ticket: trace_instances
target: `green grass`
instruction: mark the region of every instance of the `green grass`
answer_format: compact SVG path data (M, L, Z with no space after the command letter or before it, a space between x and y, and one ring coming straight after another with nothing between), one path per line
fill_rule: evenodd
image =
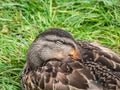
M93 41L98 42L106 46L107 46L116 52L120 54L120 0L0 0L0 90L21 90L20 80L20 76L25 60L28 47L39 33L46 29L55 27L62 28L71 33L76 39L89 40Z

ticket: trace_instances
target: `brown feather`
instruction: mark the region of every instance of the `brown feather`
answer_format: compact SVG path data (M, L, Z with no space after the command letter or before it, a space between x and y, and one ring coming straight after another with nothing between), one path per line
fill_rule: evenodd
M84 60L83 61L84 65L92 72L92 75L94 75L97 81L107 88L111 89L116 90L120 89L120 76L117 75L118 74L120 75L120 56L115 53L109 49L99 44L85 41L80 41L79 39L78 43L82 48L83 54L83 56L82 54Z
M59 29L50 29L40 34L33 42L28 51L26 64L25 65L22 74L21 83L22 81L23 90L120 90L120 56L115 53L109 49L99 44L91 42L78 40L75 41L73 37L68 33L63 30Z

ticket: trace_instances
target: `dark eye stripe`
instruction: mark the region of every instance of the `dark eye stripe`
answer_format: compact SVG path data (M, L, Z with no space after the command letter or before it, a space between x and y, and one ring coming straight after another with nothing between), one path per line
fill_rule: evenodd
M72 47L75 48L75 46L73 44L65 42L61 40L60 39L56 40L44 39L47 41L57 43L58 42Z

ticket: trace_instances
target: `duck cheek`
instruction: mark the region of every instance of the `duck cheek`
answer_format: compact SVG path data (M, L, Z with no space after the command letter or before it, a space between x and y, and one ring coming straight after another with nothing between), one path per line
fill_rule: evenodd
M65 57L65 55L61 54L57 54L57 58L60 59L64 59Z

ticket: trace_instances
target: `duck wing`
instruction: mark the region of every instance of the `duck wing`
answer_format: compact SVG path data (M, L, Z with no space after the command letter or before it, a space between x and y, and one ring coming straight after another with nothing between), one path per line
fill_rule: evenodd
M120 89L120 56L111 50L104 46L103 46L100 44L92 42L77 40L78 45L82 48L82 51L81 52L83 57L83 61L84 65L85 65L92 71L95 76L96 80L99 82L104 86L111 89L112 88L114 90L118 90ZM117 89L118 87L119 89Z
M92 74L90 70L85 67L78 61L73 61L73 60L69 62L50 61L45 65L42 67L38 68L35 70L28 70L30 69L26 65L22 74L22 78L21 79L23 87L23 90L103 90L103 87L95 82L94 80L95 78L93 74Z

